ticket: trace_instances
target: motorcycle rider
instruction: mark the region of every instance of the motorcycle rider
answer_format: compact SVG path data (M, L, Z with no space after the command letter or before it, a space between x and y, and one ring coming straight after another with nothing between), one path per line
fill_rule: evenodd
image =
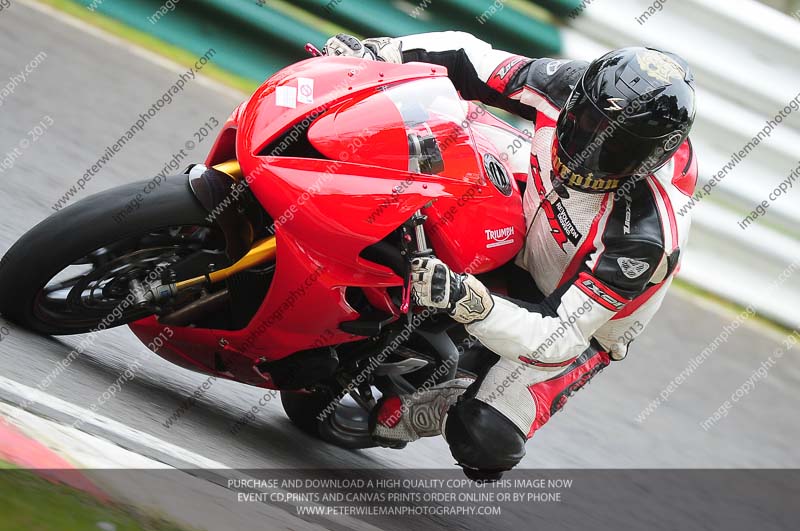
M328 41L324 51L329 55L344 55L398 63L415 61L443 65L461 97L498 107L534 122L528 178L523 201L527 230L525 245L515 261L536 282L536 303L494 294L472 275L456 273L435 257L412 261L412 291L418 305L446 311L493 353L476 381L456 380L411 395L383 397L373 413L372 437L383 446L400 447L421 437L443 434L457 462L472 479L494 479L520 462L525 454L524 445L575 392L612 361L625 359L629 343L642 331L659 308L677 270L689 228L689 217L674 214L694 191L697 164L688 137L695 115L694 79L685 60L673 54L639 46L615 50L592 62L530 58L498 50L466 32L441 32L361 41L341 33Z

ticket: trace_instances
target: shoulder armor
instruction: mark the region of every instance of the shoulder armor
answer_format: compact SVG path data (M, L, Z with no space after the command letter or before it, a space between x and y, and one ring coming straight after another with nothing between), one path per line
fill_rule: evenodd
M580 80L589 65L589 62L574 60L560 60L548 58L542 58L534 61L528 71L526 86L538 93L558 109L564 107L574 87Z

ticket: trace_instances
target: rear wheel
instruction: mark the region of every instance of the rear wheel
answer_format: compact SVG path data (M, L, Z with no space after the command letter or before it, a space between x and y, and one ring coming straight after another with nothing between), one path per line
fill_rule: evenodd
M281 399L284 410L291 421L305 433L340 447L351 449L371 448L377 446L370 436L368 426L369 412L347 395L341 400L330 392L326 390L316 390L311 392L281 392Z
M181 280L206 273L210 264L226 266L225 242L220 230L206 219L207 213L190 191L186 175L169 178L150 194L141 196L147 182L134 183L96 194L54 214L26 233L7 253L0 274L0 313L13 322L40 333L54 335L86 333L97 329L123 325L164 310L157 303L142 296L148 289L168 281ZM185 303L198 295L189 291L169 304Z
M372 410L367 404L375 404L383 392L390 394L409 394L420 388L431 385L433 375L441 366L432 360L430 364L403 376L406 390L401 390L397 382L386 376L375 376L371 386L363 385L356 390L357 396L362 397L358 402L348 394L340 399L342 386L337 385L306 391L281 391L282 404L287 415L292 422L305 433L335 445L351 449L368 448L378 446L372 439L369 432L369 420ZM485 365L492 362L487 357L484 349L478 349L478 353L469 348L460 358L455 378L474 378L489 368ZM410 342L424 351L426 342ZM402 360L403 356L399 356L387 359L389 362ZM335 395L330 388L338 389L339 394ZM345 381L353 381L348 377Z

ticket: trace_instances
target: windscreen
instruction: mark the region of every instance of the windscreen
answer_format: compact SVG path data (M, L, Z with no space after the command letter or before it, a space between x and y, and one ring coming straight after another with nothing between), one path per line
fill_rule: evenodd
M435 174L477 183L480 179L480 169L466 108L449 80L445 78L430 78L397 85L387 88L385 93L398 109L404 123L409 146L409 171L418 173Z

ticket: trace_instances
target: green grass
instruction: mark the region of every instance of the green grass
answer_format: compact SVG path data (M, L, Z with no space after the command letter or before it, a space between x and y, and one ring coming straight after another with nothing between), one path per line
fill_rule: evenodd
M197 58L191 53L99 13L90 11L84 7L69 0L37 0L65 13L104 30L116 36L169 59L187 68L193 66ZM226 85L251 95L260 84L259 81L245 78L231 73L212 64L203 67L203 74Z
M97 531L104 529L97 525L105 522L112 525L118 531L185 531L184 529L160 519L139 514L120 506L102 503L89 495L69 487L52 483L28 471L17 469L0 460L0 531Z
M332 36L341 33L347 33L359 38L373 37L371 36L362 36L348 29L319 17L301 8L294 6L289 2L282 0L272 0L269 7L273 9L281 12L285 15L317 29L321 30L322 32Z
M771 219L769 215L769 210L767 214L761 216L755 221L753 225L757 225L774 231L780 234L796 241L800 241L800 233L795 229L791 229L787 227L786 222L782 224ZM749 215L752 214L752 210L748 210L744 207L730 200L713 196L710 196L706 199L711 203L726 209L740 216L742 220Z
M724 310L736 315L740 314L746 311L745 307L722 297L699 286L677 277L673 282L673 287L691 295L697 297L710 301ZM785 336L790 335L795 331L765 316L757 313L747 320L751 322L756 323L766 328Z

